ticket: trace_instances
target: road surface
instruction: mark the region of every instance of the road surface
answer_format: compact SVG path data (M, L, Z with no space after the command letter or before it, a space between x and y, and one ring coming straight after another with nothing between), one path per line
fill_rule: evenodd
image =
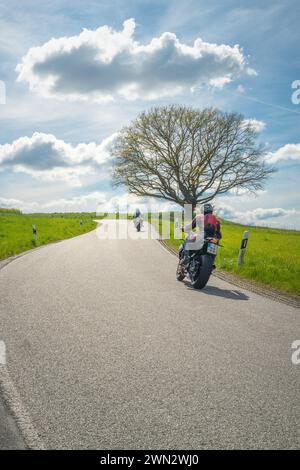
M1 293L1 324L0 339L5 341L7 349L7 367L12 385L17 391L15 409L25 409L43 445L49 449L193 449L228 448L300 448L300 365L293 365L291 343L300 337L300 311L239 288L213 277L204 291L195 291L175 280L176 258L166 251L157 241L148 239L148 230L137 235L129 224L131 239L105 240L101 234L115 222L105 222L97 231L40 249L15 260L0 271ZM123 228L128 221L119 221Z

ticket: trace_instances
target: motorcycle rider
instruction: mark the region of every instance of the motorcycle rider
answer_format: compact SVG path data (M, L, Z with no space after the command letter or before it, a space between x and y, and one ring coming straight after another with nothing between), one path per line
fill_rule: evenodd
M199 214L194 217L191 223L181 228L183 232L188 233L197 228L201 230L204 223L204 237L213 237L219 240L222 238L220 221L217 218L213 213L213 207L210 203L206 203L203 207L203 215ZM188 239L186 238L183 243L182 247L183 253L181 260L181 265L187 265L189 261L189 254L187 249L186 251L186 246ZM215 264L213 267L215 268Z
M134 220L135 219L139 217L141 217L141 212L139 208L136 208L135 212L133 216Z
M133 221L134 225L138 232L140 231L143 226L143 223L142 214L139 208L138 207L135 211L135 213L133 215Z

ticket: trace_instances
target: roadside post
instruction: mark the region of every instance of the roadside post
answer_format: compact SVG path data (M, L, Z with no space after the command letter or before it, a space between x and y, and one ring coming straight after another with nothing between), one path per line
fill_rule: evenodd
M80 220L80 226L83 226L83 220Z
M33 236L36 243L37 240L37 234L36 225L34 224L32 224L32 225Z
M243 236L239 253L238 260L237 262L238 266L241 266L243 263L244 256L246 249L250 232L249 231L245 231L243 235Z

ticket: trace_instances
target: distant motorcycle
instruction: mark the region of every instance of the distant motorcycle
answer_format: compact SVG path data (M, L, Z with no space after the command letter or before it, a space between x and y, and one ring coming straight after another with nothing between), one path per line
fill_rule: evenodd
M143 226L143 220L141 216L137 216L139 217L134 218L133 222L134 222L135 227L138 233L139 232L140 232Z
M197 250L188 250L184 256L183 244L179 249L179 262L177 268L176 275L177 281L183 281L186 276L189 276L192 287L196 289L201 289L205 287L214 268L214 263L217 253L219 242L218 238L210 237L205 237L203 241L203 246ZM191 243L194 240L190 240Z

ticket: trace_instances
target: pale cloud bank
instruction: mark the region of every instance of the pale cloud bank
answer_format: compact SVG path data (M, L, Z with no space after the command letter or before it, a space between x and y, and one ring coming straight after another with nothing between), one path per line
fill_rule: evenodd
M266 225L270 224L270 220L275 220L280 218L293 217L297 217L297 221L299 223L300 211L295 209L271 208L257 208L252 210L240 211L235 209L231 206L227 204L223 204L219 202L216 204L217 214L221 217L230 221L247 225Z
M97 206L106 200L106 195L102 192L95 191L95 192L69 198L54 199L46 203L40 203L32 201L30 202L12 198L6 198L0 197L0 207L15 208L19 209L23 212L27 213L40 212L82 212L86 211L91 212L96 211Z
M267 162L272 163L276 163L280 161L282 161L291 160L300 162L300 143L295 143L297 144L287 144L281 147L280 148L273 152L269 152L266 156L266 158Z
M142 212L178 210L178 205L163 201L159 201L147 198L143 198L127 193L117 196L112 196L111 194L99 191L93 191L93 192L69 198L54 199L48 202L24 201L17 199L0 197L0 207L15 208L19 209L25 213L34 212L84 212L84 211L101 213L106 212L114 213L115 212L133 212L138 206Z
M46 181L64 181L72 185L80 185L80 177L94 173L96 168L110 160L111 158L110 150L115 138L116 134L114 134L105 139L99 144L93 142L89 143L81 143L75 146L58 139L54 135L35 132L31 137L21 137L8 144L0 145L0 170L5 170L10 169L16 172L26 173L38 179Z
M135 23L134 19L129 19L124 22L122 31L116 31L106 25L94 30L85 29L77 36L54 38L40 46L30 48L17 67L18 81L28 82L30 89L42 95L73 100L81 100L110 101L120 97L130 100L141 99L154 99L165 96L173 96L188 89L192 90L197 86L205 84L222 88L227 83L243 75L256 75L255 71L248 67L243 51L238 45L233 46L205 42L198 37L191 46L183 43L173 33L165 32L159 37L155 37L147 44L142 44L134 39Z
M244 125L249 126L256 132L258 133L262 132L265 128L266 127L266 123L260 120L258 120L254 118L250 119L245 119L244 121Z

